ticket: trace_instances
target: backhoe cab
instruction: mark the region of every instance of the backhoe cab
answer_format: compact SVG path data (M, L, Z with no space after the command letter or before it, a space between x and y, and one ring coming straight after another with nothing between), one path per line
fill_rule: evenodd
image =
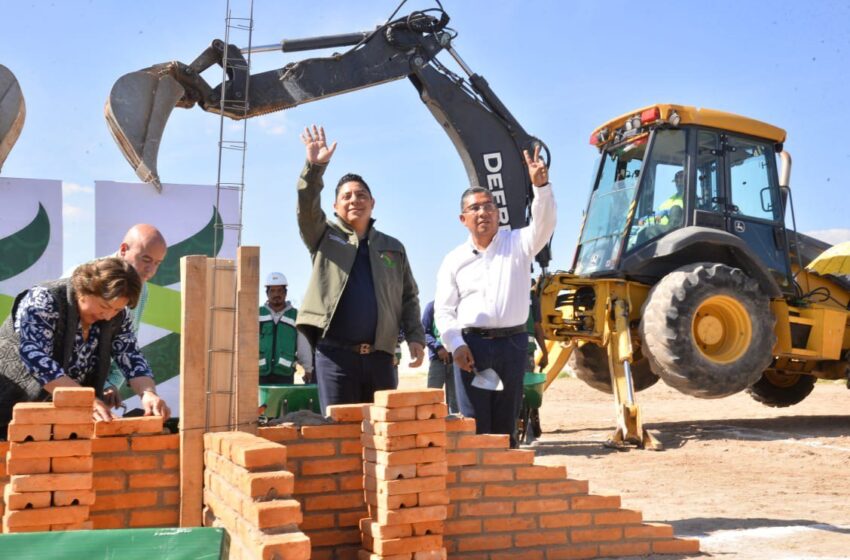
M829 245L785 228L786 208L790 207L790 157L782 150L786 132L776 127L729 113L676 105L655 105L615 118L594 131L589 142L601 151L571 273L547 276L541 301L546 338L558 341L549 362L569 362L579 378L598 389L614 393L619 417L612 445L657 446L643 428L633 394L654 384L659 379L686 394L702 398L721 398L746 389L757 400L771 406L787 406L801 401L812 389L816 378L844 378L850 368L849 285L839 276L820 276L804 267Z

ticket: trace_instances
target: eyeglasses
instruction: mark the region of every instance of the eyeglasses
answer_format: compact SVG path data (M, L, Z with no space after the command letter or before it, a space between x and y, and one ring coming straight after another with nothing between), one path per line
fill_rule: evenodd
M474 204L469 206L463 210L463 213L476 213L482 211L486 213L493 212L497 209L496 203L491 202L480 204Z

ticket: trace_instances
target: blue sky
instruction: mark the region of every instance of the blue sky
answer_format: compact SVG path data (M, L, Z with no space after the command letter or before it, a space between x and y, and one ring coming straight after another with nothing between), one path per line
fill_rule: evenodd
M554 155L551 173L559 205L553 269L570 266L596 151L586 142L592 129L610 118L648 104L667 101L740 113L787 129L786 148L794 158L792 184L799 229L818 232L832 242L849 239L850 146L839 137L850 122L850 106L846 100L850 54L850 2L688 2L444 0L444 5L459 35L453 45L471 68L483 75L528 132L545 140ZM0 35L0 62L17 74L27 100L27 120L21 137L3 167L4 176L64 180L65 266L94 257L94 180L136 181L134 174L116 147L103 120L103 106L113 82L125 73L171 59L190 63L214 38L224 36L225 1L22 1L0 0L4 31ZM262 274L279 269L290 278L290 297L298 303L309 279L310 259L299 238L295 221L295 182L305 156L297 134L307 124L320 122L340 145L328 171L329 183L350 170L362 174L374 189L378 228L404 241L425 303L433 295L435 273L444 254L466 237L457 219L457 197L468 184L461 160L408 81L404 80L249 120L243 243L261 246ZM254 45L284 39L367 30L382 22L396 6L395 2L256 0L254 7ZM198 184L215 183L219 121L216 115L177 109L172 115L160 150L159 169L164 182ZM325 53L268 54L254 55L254 72ZM411 0L400 13L434 5ZM235 1L233 15L242 15L246 4ZM218 84L219 73L206 77ZM330 212L331 195L323 206Z

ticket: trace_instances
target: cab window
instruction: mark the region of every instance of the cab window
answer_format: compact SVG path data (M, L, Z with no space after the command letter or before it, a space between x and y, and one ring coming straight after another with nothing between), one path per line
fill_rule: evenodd
M775 154L772 147L764 143L733 137L728 137L726 155L729 162L731 200L733 212L739 215L772 221L778 218L778 209L774 197L776 190L773 185L770 163Z

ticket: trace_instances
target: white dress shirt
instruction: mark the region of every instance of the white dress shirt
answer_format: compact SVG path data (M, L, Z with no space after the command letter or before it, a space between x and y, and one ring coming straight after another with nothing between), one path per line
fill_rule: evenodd
M553 233L556 221L556 207L550 184L541 187L534 187L534 197L531 207L531 219L528 226L512 230L499 230L485 250L479 251L473 243L471 236L467 241L453 250L444 258L438 273L434 307L436 323L444 345L451 353L465 344L461 330L468 327L489 328L503 328L527 324L530 304L530 272L533 258L545 245Z

